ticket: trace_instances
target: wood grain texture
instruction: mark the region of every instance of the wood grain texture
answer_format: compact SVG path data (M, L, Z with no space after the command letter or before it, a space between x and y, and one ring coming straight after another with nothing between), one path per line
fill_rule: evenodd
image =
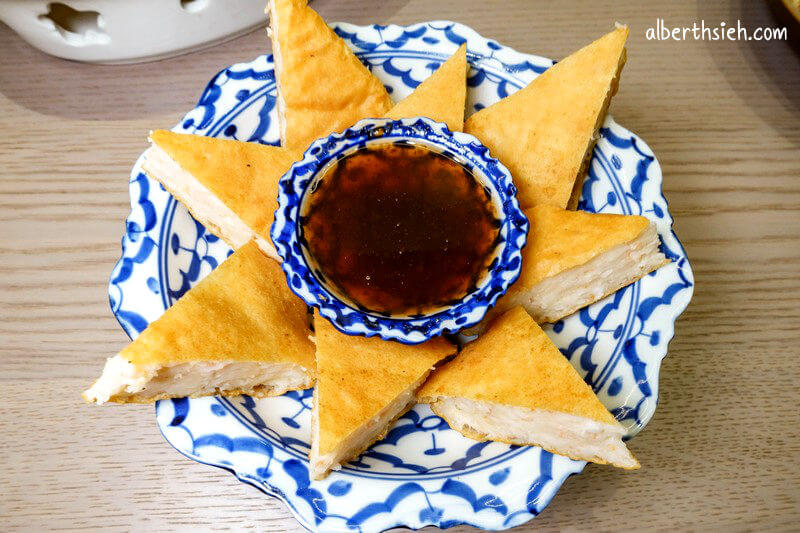
M644 468L634 474L593 465L569 480L543 514L519 530L706 529L795 529L800 521L800 391L800 57L787 42L646 41L644 32L660 16L672 26L739 21L749 28L775 24L765 3L749 0L650 3L604 0L535 3L521 0L492 5L474 0L387 0L383 2L316 0L314 6L329 20L408 23L434 19L456 19L515 49L559 58L603 33L618 19L631 25L628 61L612 111L619 122L642 136L658 156L676 229L694 266L697 284L693 302L677 324L677 333L661 371L659 408L649 427L630 444ZM283 506L224 472L186 460L162 441L150 406L96 408L82 404L78 393L99 373L103 361L128 341L107 307L107 279L118 255L128 207L128 172L146 143L148 129L172 126L193 104L209 78L223 66L255 57L270 47L262 30L205 51L151 64L111 67L83 65L50 58L28 47L6 27L0 26L0 321L0 453L0 529L177 530L212 529L301 530Z

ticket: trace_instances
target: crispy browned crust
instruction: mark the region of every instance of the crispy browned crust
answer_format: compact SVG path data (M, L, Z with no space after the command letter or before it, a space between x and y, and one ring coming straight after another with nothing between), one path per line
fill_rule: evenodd
M374 444L385 438L389 430L397 420L412 408L417 403L416 399L416 395L413 395L405 407L394 417L389 421L384 430L358 450L348 461L359 457ZM328 469L319 476L312 478L316 480L323 480L331 473L332 469ZM424 379L423 379L420 386L417 390L424 384ZM425 378L431 373L429 371ZM310 457L310 450L309 452L309 459Z
M593 155L593 151L599 137L599 130L605 120L612 99L618 90L620 76L627 59L627 50L624 48L619 61L614 79L613 79L594 128L593 141L589 145L585 154L580 168L575 180L571 194L567 205L567 209L572 210L576 209L581 196L583 184Z

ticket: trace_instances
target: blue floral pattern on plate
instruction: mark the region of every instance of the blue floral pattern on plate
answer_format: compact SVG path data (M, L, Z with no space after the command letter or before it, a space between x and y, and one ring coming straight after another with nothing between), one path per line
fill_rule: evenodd
M314 307L338 329L347 334L375 336L408 344L418 344L444 333L455 333L479 323L497 300L519 276L521 268L521 251L526 241L529 223L518 204L511 174L475 137L462 132L451 132L446 125L423 117L395 121L388 119L364 119L342 132L336 132L311 144L304 154L279 181L278 206L271 230L271 237L282 260L282 266L291 290L307 304ZM424 315L397 317L378 314L344 301L327 286L324 274L309 264L307 244L302 237L300 224L303 200L308 190L314 191L327 168L347 155L370 144L391 142L398 144L414 144L425 145L451 157L469 170L480 182L497 207L499 224L499 239L487 274L476 289L448 308Z
M310 481L307 467L311 390L258 401L247 397L184 399L159 402L156 407L157 422L164 436L180 452L197 461L229 470L244 482L284 501L304 527L316 530L378 531L392 527L451 526L464 523L491 530L517 526L541 512L567 477L581 471L585 464L530 447L471 441L454 432L425 405L417 405L394 425L386 437L362 456L320 482ZM597 212L640 214L657 223L664 252L673 262L632 285L547 328L548 334L633 436L647 424L655 409L658 396L658 372L677 318L692 297L693 277L687 257L672 229L672 222L662 190L660 166L645 142L609 117L603 127L583 189L581 209ZM159 184L144 176L137 161L130 179L131 209L122 243L122 256L111 275L109 293L112 311L132 338L230 254L229 248L194 220ZM336 30L386 85L396 101L404 97L457 49L462 42L468 42L468 113L488 105L523 87L552 64L551 60L515 52L457 23L439 21L408 26L373 26L335 25ZM262 56L251 62L233 65L217 74L203 92L196 108L189 112L174 130L245 141L278 144L272 56Z

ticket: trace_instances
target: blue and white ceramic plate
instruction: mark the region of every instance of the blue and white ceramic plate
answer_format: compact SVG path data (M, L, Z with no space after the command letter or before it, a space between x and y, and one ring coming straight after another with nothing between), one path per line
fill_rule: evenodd
M257 401L248 397L187 399L158 402L156 410L157 423L168 442L189 458L233 472L239 479L283 500L305 528L323 531L377 531L392 527L451 526L464 523L487 529L503 529L518 525L541 513L567 476L580 472L586 465L536 448L470 441L452 430L425 405L417 406L397 421L384 440L323 481L309 481L307 458L309 447L311 390ZM686 255L671 228L672 221L661 189L662 175L653 153L639 137L607 118L584 186L580 209L596 212L642 214L657 223L665 253L673 262L628 287L548 328L549 335L632 436L646 426L657 404L659 368L677 318L690 301L694 279ZM136 163L130 181L131 204L121 258L113 272L109 288L111 309L132 338L228 256L230 249L196 222L159 184L147 178ZM553 64L551 60L515 52L461 25L441 21L404 27L337 24L335 29L386 85L396 101L405 96L466 41L469 49L468 114L521 88ZM278 144L272 56L262 56L251 62L234 65L215 75L194 108L174 130L253 142Z

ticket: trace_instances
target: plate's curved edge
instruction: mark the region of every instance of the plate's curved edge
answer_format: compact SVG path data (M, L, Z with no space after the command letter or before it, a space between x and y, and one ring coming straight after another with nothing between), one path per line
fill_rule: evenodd
M425 497L428 507L417 510L417 516L403 515L399 521L393 507L376 511L367 518L368 524L349 524L348 517L321 511L322 516L318 518L312 508L307 516L288 499L281 488L273 487L266 481L278 473L275 469L279 461L270 456L265 470L256 476L241 472L233 461L211 459L199 453L182 448L165 433L164 426L180 430L190 439L193 448L202 441L202 447L210 447L209 435L193 435L189 427L185 427L187 406L182 408L167 399L156 403L156 416L166 423L159 425L159 431L166 441L181 455L202 464L219 468L233 475L241 482L253 486L262 492L281 501L304 528L310 531L339 532L362 532L383 531L395 528L417 530L430 526L446 529L460 525L466 525L481 529L499 531L518 526L537 516L544 510L567 479L582 472L587 463L583 461L575 461L543 451L536 457L538 463L550 457L551 469L536 478L529 478L522 484L509 484L496 494L479 496L475 494L469 495L448 494L463 499L459 505L469 517L460 516L455 521L442 516L438 498L441 491L432 490L428 487L418 487ZM493 521L480 513L491 508L499 497L500 506L509 493L518 493L523 490L528 497L527 506L510 510ZM346 519L342 528L326 522L330 518L341 520ZM552 466L553 461L570 464L569 468ZM479 510L473 507L482 500L487 500ZM368 505L363 509L381 505L380 501ZM550 477L556 471L562 472L558 477ZM394 491L386 498L387 502L394 497ZM253 428L246 427L247 432L254 434ZM210 445L216 449L225 449L222 445L218 446ZM303 489L297 486L297 495ZM219 402L219 398L209 398L214 401ZM473 509L467 509L469 501ZM227 454L236 453L226 449ZM312 525L316 518L317 525Z
M682 291L681 298L676 304L672 304L673 313L670 318L670 329L662 352L658 354L656 363L655 376L653 383L654 391L653 406L644 416L639 418L637 426L626 435L627 440L637 435L647 426L654 415L660 396L660 372L663 361L669 353L669 346L675 336L675 326L678 320L690 303L694 293L695 281L693 270L684 247L674 228L674 219L669 210L669 202L663 189L663 172L660 162L647 142L639 135L620 125L609 113L603 127L616 127L631 134L631 140L636 139L636 146L644 151L652 157L652 163L650 167L657 181L657 189L666 207L665 214L668 219L668 233L678 246L685 260L685 268L688 274L689 287Z
M234 475L242 482L254 486L259 490L282 501L303 527L313 529L302 516L280 492L272 492L260 481L238 471L230 465L211 462L199 455L187 453L166 437L159 424L159 430L170 445L183 455L198 462L226 470ZM126 323L116 312L113 293L115 276L124 268L124 261L129 258L133 240L129 238L128 230L131 222L136 222L135 212L142 207L139 201L131 194L131 209L126 220L126 231L121 243L121 256L113 268L109 282L109 300L114 314L124 331L131 337L135 337L136 329L131 323ZM540 500L541 505L536 512L520 510L509 514L520 517L498 529L505 529L519 525L534 517L545 508L560 487L567 478L580 472L585 465L581 465L576 471L566 473L558 479L553 479L553 488L546 500ZM183 117L175 129L180 130L189 129L181 126L190 114L197 111L203 104L203 99L219 77L232 69L247 69L260 60L264 60L268 56L260 56L251 62L237 63L219 71L209 82L201 94L197 106ZM685 298L685 303L676 310L672 322L672 328L663 353L658 359L658 366L656 370L656 382L655 400L658 401L658 378L661 362L668 352L668 346L675 334L674 325L676 320L689 304L694 291L694 278L687 258L686 264L691 276L692 285ZM552 63L552 61L526 54L521 54L482 37L471 29L458 23L452 23L448 21L435 21L431 23L420 23L409 27L438 24L451 24L460 30L469 31L470 39L479 38L483 45L496 49L488 43L493 43L498 49L509 50L517 56L531 58ZM411 528L407 522L395 522L391 523L387 520L380 528L405 527L415 529L431 525L447 528L462 524L483 527L487 526L467 521L442 523L430 522L416 524ZM645 141L630 131L652 155L658 171L659 191L666 205L669 205L663 190L663 177L660 164ZM141 175L140 158L137 162L131 174L131 184ZM670 214L670 231L686 258L685 250L673 229L674 220ZM530 67L545 70L545 66L529 63ZM642 422L647 423L653 415L655 407ZM370 26L361 26L357 28L370 28Z

